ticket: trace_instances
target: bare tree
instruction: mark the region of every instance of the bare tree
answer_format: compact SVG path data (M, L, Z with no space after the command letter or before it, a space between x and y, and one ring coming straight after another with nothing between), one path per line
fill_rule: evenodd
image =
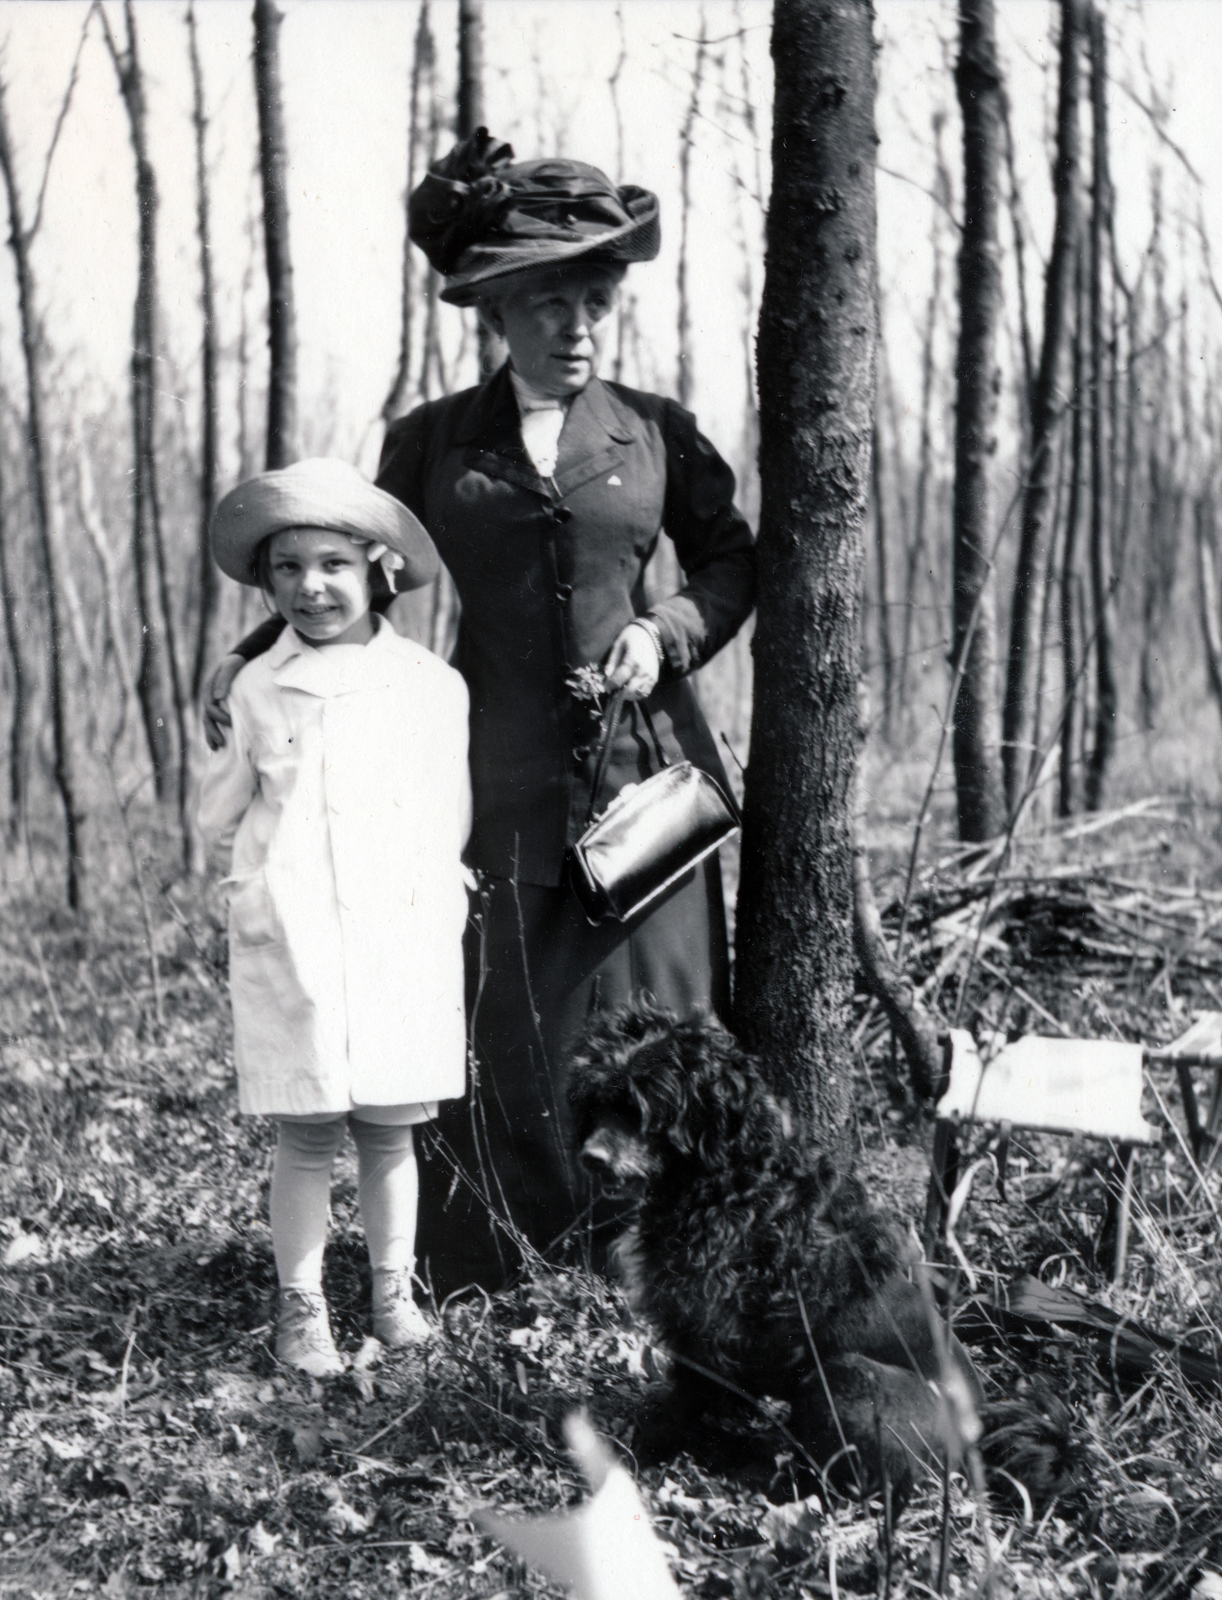
M1072 288L1078 230L1079 106L1079 60L1083 27L1083 0L1062 0L1055 171L1056 206L1052 246L1045 274L1043 330L1038 373L1030 393L1030 462L1023 500L1021 529L1012 592L1007 676L1003 714L1003 767L1007 808L1013 813L1027 784L1033 750L1031 688L1039 644L1035 624L1044 612L1040 587L1047 564L1047 545L1056 466L1056 440L1063 409L1059 389Z
M201 343L201 433L199 487L199 612L192 682L192 699L199 703L208 670L216 654L215 638L219 600L219 581L209 542L209 529L217 495L218 450L217 379L217 331L210 231L210 203L206 149L207 120L202 69L198 48L194 0L189 1L187 19L193 91L193 121L196 163L196 220L200 265L202 338Z
M483 0L459 0L458 21L458 75L456 113L456 132L460 141L471 136L485 123L484 92ZM480 319L476 327L480 382L486 381L506 361L507 349L503 340ZM440 369L440 346L435 344L435 354ZM442 391L450 387L442 377Z
M688 254L691 208L691 162L696 121L699 111L707 49L707 20L702 6L699 32L691 74L690 93L680 133L679 169L680 187L680 239L677 270L677 379L676 396L683 407L690 408L692 391L691 311L688 284Z
M951 192L950 177L943 154L942 138L946 115L940 111L933 114L932 129L935 154L934 195L930 227L930 241L933 263L931 286L922 334L918 461L914 502L912 535L907 554L898 700L902 716L908 704L908 689L917 605L917 584L922 565L932 565L926 534L933 457L932 436L932 406L935 376L935 341L942 297L943 254L942 249L943 215L949 211ZM898 428L893 429L898 450Z
M1061 817L1071 816L1077 810L1079 729L1082 722L1080 674L1078 608L1077 544L1079 531L1083 469L1084 317L1084 277L1081 250L1079 246L1075 271L1075 319L1072 351L1073 373L1069 490L1062 554L1060 585L1060 620L1063 692L1058 807Z
M268 283L268 324L269 370L265 463L268 470L285 466L297 457L297 340L287 194L287 153L280 74L279 33L282 17L273 0L255 0L253 12L255 81L258 109L265 254Z
M148 150L147 107L132 0L124 0L126 47L120 48L103 7L97 8L127 114L135 163L138 222L138 258L131 365L131 391L134 478L132 543L142 635L137 682L146 737L153 763L155 790L161 800L176 792L186 839L186 728L185 697L178 665L161 527L156 451L157 419L156 340L156 223L159 201L156 178Z
M1115 748L1118 695L1114 658L1114 588L1111 525L1111 479L1106 400L1108 350L1104 300L1112 199L1108 157L1106 36L1103 16L1097 7L1090 8L1092 135L1092 194L1089 261L1091 441L1090 575L1093 617L1095 682L1094 730L1085 775L1084 800L1087 811L1101 806L1107 770Z
M767 222L767 264L758 343L762 486L754 702L737 927L737 1015L744 1036L816 1138L833 1146L845 1136L849 1089L846 1014L853 983L853 802L861 616L860 593L873 426L876 315L872 4L857 0L826 7L776 0L771 50L774 64L773 191Z
M25 833L29 782L29 730L33 673L26 661L21 624L17 609L17 569L15 535L6 498L5 440L0 435L0 607L3 613L6 651L11 682L11 708L8 747L9 809L5 832L8 848L16 846Z
M421 102L435 58L435 45L430 24L429 0L422 0L414 39L409 98L405 203L405 229L401 284L400 346L395 374L382 408L383 420L388 424L406 411L413 356L413 336L416 295L416 254L406 223L407 203L415 186L421 138Z
M1003 825L993 583L989 550L991 526L991 461L994 449L998 385L995 344L1001 297L998 233L998 175L1003 133L1003 88L996 50L994 0L960 0L960 54L954 71L963 124L964 172L964 217L958 270L960 326L956 371L953 627L953 660L966 663L953 712L953 752L961 840L981 841L997 834Z
M7 194L10 221L9 242L16 271L21 341L27 385L26 440L30 493L46 598L47 622L47 679L54 753L54 776L64 815L66 854L66 894L69 907L77 910L82 900L82 836L85 817L69 728L65 678L65 635L61 575L63 568L59 530L54 521L43 404L44 397L43 350L29 250L42 206L37 207L33 225L26 227L8 121L6 84L0 77L0 167Z

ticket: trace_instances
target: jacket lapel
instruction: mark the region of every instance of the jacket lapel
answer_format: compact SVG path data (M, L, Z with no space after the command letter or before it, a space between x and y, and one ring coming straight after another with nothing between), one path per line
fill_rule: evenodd
M540 477L523 444L518 407L507 368L503 366L475 395L464 422L456 433L455 443L465 446L464 463L487 477L500 479L551 498L550 490Z
M559 451L555 481L562 497L566 497L578 488L605 472L611 472L623 459L623 448L636 437L633 428L616 403L612 394L598 378L593 378L571 403L559 441Z
M343 669L338 669L326 651L317 649L302 640L291 627L286 627L267 654L268 663L278 687L294 689L322 698L329 698L348 693L384 687L393 680L398 669L394 658L394 633L389 623L378 617L374 639L355 656L345 654Z

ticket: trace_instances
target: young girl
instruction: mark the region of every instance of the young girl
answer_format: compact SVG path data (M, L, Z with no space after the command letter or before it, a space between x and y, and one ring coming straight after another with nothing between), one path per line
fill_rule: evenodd
M439 563L428 534L410 511L340 461L309 460L250 479L220 502L211 529L213 557L228 576L262 589L288 624L272 649L242 670L229 695L233 736L209 759L199 814L208 841L233 849L229 912L230 980L241 1110L275 1117L279 1125L271 1189L271 1227L280 1288L275 1354L285 1363L320 1377L342 1372L320 1284L333 1161L349 1128L358 1151L360 1204L373 1270L373 1327L382 1342L399 1347L428 1335L428 1325L411 1296L418 1187L412 1125L434 1116L437 1101L464 1094L465 1036L461 939L467 910L461 854L470 827L466 686L457 672L369 611L371 595L389 566L408 589L430 581Z

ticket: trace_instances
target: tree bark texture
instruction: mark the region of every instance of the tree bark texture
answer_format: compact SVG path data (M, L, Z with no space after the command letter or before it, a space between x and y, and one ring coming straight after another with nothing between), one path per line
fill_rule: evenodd
M158 800L173 794L176 759L176 668L160 538L155 448L156 416L155 331L156 293L156 222L158 190L147 147L147 112L134 15L130 3L125 5L126 49L119 49L104 11L99 7L107 46L127 113L134 158L138 222L137 281L133 319L131 386L133 445L132 550L141 633L137 675L137 690Z
M835 1147L846 1135L849 1086L847 1011L853 984L853 805L864 539L873 425L876 313L872 7L867 0L776 0L771 49L775 68L772 193L758 347L762 481L754 701L737 926L737 1015L742 1034L814 1138Z
M1092 126L1092 197L1090 243L1091 469L1090 575L1094 628L1095 699L1093 736L1085 775L1084 808L1097 811L1102 805L1106 775L1115 748L1118 695L1115 668L1114 590L1111 525L1111 453L1108 448L1107 391L1108 342L1105 321L1104 288L1111 206L1106 97L1107 81L1105 20L1097 7L1092 7L1090 15Z
M264 461L268 469L279 468L297 459L297 340L287 194L287 153L280 74L279 33L282 17L273 0L255 0L253 13L255 81L258 111L266 270L268 279L268 329L269 363L267 432Z
M422 0L414 42L409 99L405 204L405 227L401 285L400 345L396 371L382 409L383 420L388 424L409 409L407 399L413 356L413 338L416 292L416 256L407 227L407 203L415 185L421 134L421 94L431 85L435 56L435 45L431 29L428 0Z
M1082 248L1078 248L1075 272L1075 324L1073 342L1073 377L1069 491L1060 579L1060 620L1063 690L1058 808L1060 817L1072 816L1077 808L1078 785L1077 757L1082 689L1077 643L1078 639L1076 600L1078 583L1077 550L1081 502L1083 440L1084 342Z
M689 240L691 208L691 162L706 56L707 23L702 10L700 29L691 75L690 96L680 134L679 168L680 178L680 242L677 270L677 375L676 398L684 408L691 408L693 374L690 297L688 284Z
M459 141L468 138L485 122L484 93L484 25L483 0L460 0L458 19L458 79L456 101L456 131ZM480 382L486 382L507 359L507 347L502 339L479 318L476 325L479 375Z
M66 854L66 900L71 909L79 908L82 896L82 837L84 818L69 727L64 672L65 635L58 528L54 524L43 408L43 376L39 318L29 254L30 235L26 231L8 124L6 86L0 78L0 166L7 192L10 216L9 244L13 254L17 284L21 342L27 382L26 439L31 498L47 606L48 685L54 754L54 776L64 815Z
M999 380L995 351L1001 296L998 232L999 170L1003 144L1003 89L996 51L994 0L960 0L960 55L954 72L963 125L964 167L964 217L958 268L960 329L956 368L955 484L953 518L953 658L966 664L953 713L953 748L960 839L974 842L994 837L1003 826L994 599L990 552L991 520L991 459L994 452Z
M21 620L18 615L14 551L14 531L5 508L5 484L0 477L0 603L3 613L6 653L10 671L11 705L8 747L9 808L4 837L9 848L15 847L25 833L28 795L29 724L32 675L25 658ZM0 462L4 456L0 446Z
M1060 381L1072 293L1078 224L1078 173L1080 158L1079 103L1079 61L1083 28L1083 0L1062 0L1055 175L1055 216L1052 246L1045 274L1043 331L1038 371L1031 398L1031 445L1012 595L1002 747L1006 802L1011 815L1020 803L1030 775L1035 717L1031 691L1040 644L1036 624L1043 612L1040 584L1047 565L1047 548L1056 471L1056 439L1062 415Z
M220 591L217 569L211 557L209 530L217 495L218 436L217 397L217 331L210 229L210 200L206 153L207 121L202 70L197 43L195 10L193 0L187 14L193 91L193 118L196 164L196 220L200 262L202 340L201 345L201 434L199 488L199 618L191 688L193 702L199 703L207 673L217 651L215 638Z

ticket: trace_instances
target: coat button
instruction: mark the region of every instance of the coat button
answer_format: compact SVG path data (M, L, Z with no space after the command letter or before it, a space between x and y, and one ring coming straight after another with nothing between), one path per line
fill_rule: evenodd
M566 603L571 597L573 590L573 586L565 583L561 583L556 586L555 593L556 597L559 602Z
M573 513L570 507L560 506L553 510L553 517L556 522L563 524L567 523L572 519Z
M591 746L582 744L573 748L572 754L575 761L579 764L585 761L590 756L591 750Z

